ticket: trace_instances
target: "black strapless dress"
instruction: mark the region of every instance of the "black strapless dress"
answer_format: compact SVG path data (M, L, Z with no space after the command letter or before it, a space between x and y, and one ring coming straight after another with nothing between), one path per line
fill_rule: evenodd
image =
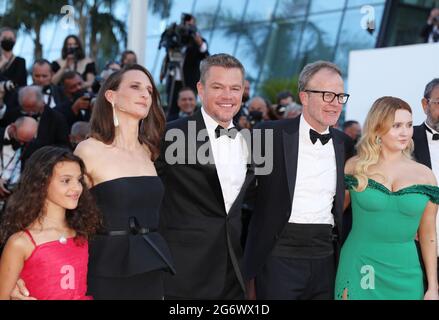
M91 192L94 196L104 218L105 232L92 239L89 246L88 293L96 299L163 299L163 287L162 274L167 271L175 274L175 271L169 249L164 239L157 231L159 220L159 211L164 192L164 187L159 177L153 176L141 176L139 177L124 177L100 183L92 188Z

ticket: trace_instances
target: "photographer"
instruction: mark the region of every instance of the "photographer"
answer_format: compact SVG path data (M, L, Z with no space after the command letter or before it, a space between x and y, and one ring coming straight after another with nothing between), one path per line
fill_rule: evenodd
M61 85L63 90L64 100L53 109L64 115L70 129L73 124L78 121L84 121L88 122L90 120L94 95L84 89L83 90L84 84L83 80L79 74L73 71L68 71L62 76Z
M5 28L0 29L0 45L1 49L0 62L0 75L9 80L13 82L14 86L22 87L27 85L27 78L26 61L22 58L14 55L13 51L16 41L16 31L8 27L3 27Z
M9 196L13 188L17 183L19 179L21 171L21 155L24 145L34 139L37 133L38 125L37 121L30 117L21 117L5 128L0 128L0 151L1 149L0 158L1 167L0 178L0 208L3 204L3 200Z
M96 77L94 82L91 88L94 95L97 95L103 83L107 80L109 76L115 72L119 71L121 69L121 65L118 62L114 61L109 61L105 66L103 71L101 72L99 76Z
M167 53L164 59L160 76L161 81L166 77L166 89L168 100L168 118L175 118L179 111L177 104L177 94L182 87L189 87L195 92L197 92L196 85L200 78L200 69L199 71L200 62L209 55L206 41L197 30L195 17L189 14L183 13L180 25L174 23L164 31L161 37L159 48L164 47Z
M430 15L427 21L427 23L424 27L421 33L421 35L423 38L425 43L434 43L439 42L439 8L435 8L431 10Z
M62 50L62 57L52 63L52 71L55 73L52 80L53 84L58 85L64 73L68 71L76 71L81 75L84 81L83 86L87 89L91 88L96 75L96 70L95 63L90 58L86 57L81 43L78 37L74 35L70 35L65 38Z

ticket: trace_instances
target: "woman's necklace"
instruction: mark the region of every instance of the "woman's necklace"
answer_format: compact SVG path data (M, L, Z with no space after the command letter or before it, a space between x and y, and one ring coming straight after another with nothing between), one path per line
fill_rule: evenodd
M67 242L67 233L66 231L62 231L60 228L51 226L53 227L49 227L45 229L52 229L58 233L60 234L58 241L62 244L66 244ZM45 217L44 220L49 221L56 222L56 221L47 217Z

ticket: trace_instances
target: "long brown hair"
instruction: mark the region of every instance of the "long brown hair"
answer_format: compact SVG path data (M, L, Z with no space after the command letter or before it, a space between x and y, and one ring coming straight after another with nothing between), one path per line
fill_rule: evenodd
M45 214L45 202L47 197L48 189L53 173L55 165L61 162L73 162L79 164L82 175L86 174L85 166L82 160L67 149L58 147L47 146L38 150L30 157L22 174L18 185L10 197L7 202L6 210L1 220L0 227L0 244L4 245L9 237L15 233L23 231L36 221L41 221ZM67 225L72 229L76 231L76 240L88 239L102 228L102 219L94 200L88 189L84 180L81 181L83 189L82 193L79 199L77 208L70 210L66 210L66 217Z
M161 106L160 96L151 75L148 70L138 64L134 64L112 74L105 82L101 88L94 106L91 119L91 132L90 136L106 144L110 144L114 141L115 135L115 130L112 106L105 96L106 90L117 90L121 83L125 73L132 70L137 70L146 74L152 85L152 104L147 117L139 122L139 134L138 138L140 142L147 145L151 152L151 160L154 161L158 156L160 152L160 142L165 129L165 116Z

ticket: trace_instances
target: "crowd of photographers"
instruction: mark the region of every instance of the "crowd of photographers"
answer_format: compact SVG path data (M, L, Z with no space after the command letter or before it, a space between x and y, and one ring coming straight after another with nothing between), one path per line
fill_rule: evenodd
M137 63L137 58L133 51L124 51L119 62L114 61L108 62L102 72L98 75L94 61L86 56L80 39L74 35L70 35L65 39L62 49L60 58L52 62L45 59L37 59L30 68L32 82L28 84L28 73L25 59L14 55L13 51L16 41L16 31L10 28L6 27L0 29L0 152L0 210L4 201L13 190L19 178L25 163L32 153L43 146L50 145L62 146L73 149L80 142L86 138L89 132L89 122L95 99L102 83L114 72L127 65Z
M16 33L13 29L5 27L0 30L0 165L0 210L2 199L7 198L18 180L25 162L35 150L46 145L55 145L68 147L74 149L77 144L87 137L89 130L89 123L96 95L102 83L113 73L128 65L137 63L137 58L134 52L128 50L122 53L120 60L108 62L100 73L97 72L95 62L86 55L80 40L76 35L68 35L64 41L59 59L52 62L42 58L34 61L30 70L32 82L28 84L28 73L25 60L13 54L13 49L16 42ZM166 99L162 99L168 121L193 115L200 107L197 97L196 85L200 76L199 66L201 61L209 55L207 42L197 29L195 16L183 13L180 24L174 23L162 33L159 48L164 48L166 52L161 71L160 80L165 81ZM279 92L274 102L259 96L250 96L251 82L246 80L241 109L235 117L235 125L239 128L251 128L263 121L297 117L302 111L301 106L295 102L294 93L287 91Z

